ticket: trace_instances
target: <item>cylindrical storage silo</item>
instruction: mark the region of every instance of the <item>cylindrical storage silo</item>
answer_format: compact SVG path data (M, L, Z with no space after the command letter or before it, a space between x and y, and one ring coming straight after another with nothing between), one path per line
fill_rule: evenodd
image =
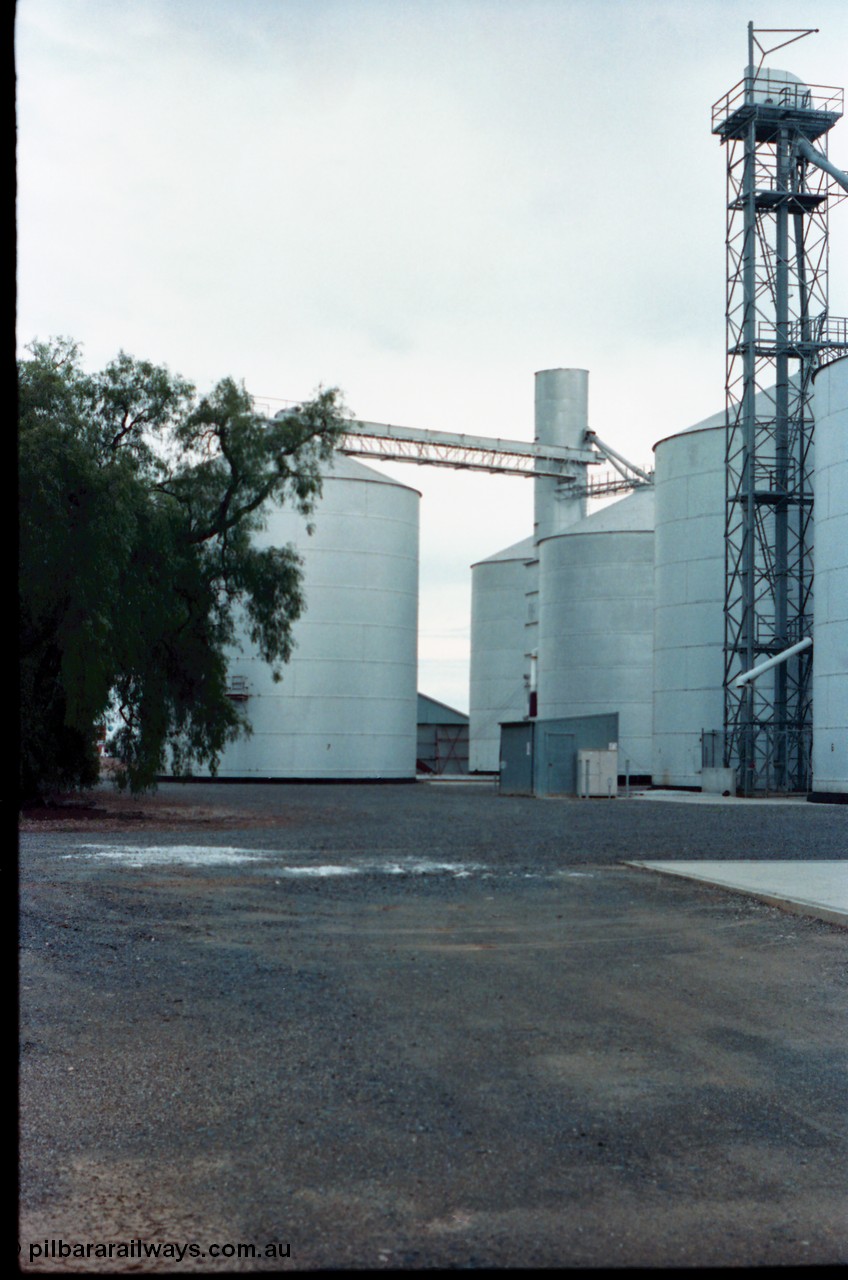
M538 713L541 720L619 713L619 771L624 772L627 760L633 780L650 780L653 651L654 497L652 488L645 488L587 517L564 532L539 542L539 578Z
M655 447L655 591L654 640L653 784L662 787L701 787L702 732L718 734L712 741L719 755L714 764L722 765L724 702L724 594L725 416L723 411L689 429L660 441Z
M815 376L813 401L816 459L814 486L815 537L814 542L815 597L813 635L813 740L812 759L813 787L811 799L848 801L848 358L842 358L823 367Z
M535 438L536 443L579 449L585 448L585 436L588 426L588 371L583 369L555 368L536 372L534 384L534 416ZM536 540L553 535L583 518L586 512L586 498L563 485L557 477L541 476L534 480L534 531ZM579 466L585 476L585 464Z
M535 559L535 542L531 536L524 540L472 566L470 694L470 729L469 768L471 772L497 772L500 760L500 723L523 719L528 713L529 659L526 654L526 627L527 595L532 563Z
M245 636L242 652L235 651L228 669L234 696L246 696L245 708L254 732L226 747L218 772L220 778L359 779L414 779L416 773L418 560L419 492L338 453L324 479L323 493L312 518L316 529L308 536L305 519L286 507L271 510L265 530L255 536L258 545L294 545L303 559L305 611L294 627L295 650L278 683Z

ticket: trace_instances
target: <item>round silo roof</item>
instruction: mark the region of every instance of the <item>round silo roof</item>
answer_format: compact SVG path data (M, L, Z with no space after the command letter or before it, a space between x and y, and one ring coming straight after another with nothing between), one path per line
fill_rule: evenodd
M418 490L359 462L355 459L339 452L334 452L325 478L333 478L374 483L379 483L411 490L420 494Z
M706 418L677 432L673 432L657 441L653 446L654 451L667 440L675 438L680 435L686 435L700 431L712 430L718 428L724 428L726 419L726 410L722 409Z
M551 536L551 539L576 535L636 532L654 532L655 496L653 486L643 486L624 498L588 515L581 520Z
M719 428L724 428L726 424L726 408L722 409L695 424L663 437L654 444L653 450L666 441L682 435ZM768 412L773 405L774 399L774 388L759 390L755 395L754 404L755 413ZM790 386L797 388L799 381L798 374L792 374L789 378Z
M474 563L471 567L474 568L478 565L500 562L515 561L525 561L535 558L536 545L535 538L531 535L526 538L492 555Z

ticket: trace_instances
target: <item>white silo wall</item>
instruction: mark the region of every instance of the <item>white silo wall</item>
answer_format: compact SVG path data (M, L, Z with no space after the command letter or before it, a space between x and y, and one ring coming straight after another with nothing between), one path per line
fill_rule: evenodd
M723 411L686 431L663 440L655 446L655 556L653 782L655 786L696 787L701 785L701 731L721 730L724 716L723 666L725 570L724 557L725 436Z
M814 485L815 536L814 549L815 583L813 670L813 796L848 796L848 358L842 358L824 367L815 377L813 406L815 425L816 467Z
M528 691L525 677L529 675L529 664L526 655L526 619L529 564L535 557L535 539L529 538L472 566L469 771L498 771L500 758L500 722L524 719L528 709Z
M343 455L336 455L313 518L316 531L309 537L305 520L292 510L276 508L256 540L258 545L293 544L303 558L306 611L293 627L297 647L280 683L274 683L269 669L245 638L242 653L234 652L228 674L247 678L250 695L245 705L254 732L224 750L218 777L414 779L417 725L417 643L419 493Z
M544 719L619 712L619 768L623 773L627 759L632 776L650 776L653 656L654 494L648 487L589 516L566 531L539 543L539 570L538 717Z

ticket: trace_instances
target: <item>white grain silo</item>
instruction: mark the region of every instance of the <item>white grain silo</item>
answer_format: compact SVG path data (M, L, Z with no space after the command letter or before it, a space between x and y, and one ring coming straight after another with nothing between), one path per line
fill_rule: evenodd
M470 737L469 768L471 772L496 772L500 767L500 722L520 720L527 715L530 667L526 638L527 595L535 553L535 539L530 537L472 566L470 693Z
M586 716L615 712L619 713L619 768L623 772L627 760L633 779L650 780L653 657L654 497L652 488L644 488L539 542L538 714L540 719Z
M257 545L294 545L303 558L306 611L293 627L297 647L280 683L273 683L270 670L245 638L242 653L234 652L228 671L234 695L243 697L253 733L227 747L217 773L220 778L361 779L414 779L416 758L418 563L419 492L338 453L324 480L323 493L313 516L315 532L308 536L305 519L286 507L273 510Z
M814 541L815 593L813 636L813 704L812 799L848 801L848 358L843 357L821 368L814 379L814 401L816 463L814 485L815 536Z
M724 409L679 433L663 439L654 446L656 510L655 563L653 784L660 787L701 787L702 734L712 735L706 744L711 764L722 766L724 707L724 656L726 440ZM757 393L754 411L764 414L773 402L774 388Z
M697 787L701 786L702 733L722 730L724 711L723 678L725 568L724 563L725 415L722 411L678 434L659 441L655 447L655 555L653 784L662 787Z

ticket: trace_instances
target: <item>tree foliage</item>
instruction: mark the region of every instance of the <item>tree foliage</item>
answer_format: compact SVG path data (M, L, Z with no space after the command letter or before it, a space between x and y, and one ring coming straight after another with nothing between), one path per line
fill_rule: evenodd
M100 374L84 373L77 343L61 338L29 347L30 358L19 362L21 795L25 801L52 791L88 786L98 777L97 730L112 700L121 710L115 750L125 767L119 780L136 791L150 786L162 772L182 773L202 761L215 770L223 747L248 727L227 694L226 649L236 642L237 618L278 678L292 651L292 625L304 608L300 560L292 546L259 548L253 535L262 527L271 504L290 504L308 518L321 492L321 475L343 426L338 390L320 390L312 400L271 421L256 413L245 387L226 377L206 396L167 369L120 353Z

